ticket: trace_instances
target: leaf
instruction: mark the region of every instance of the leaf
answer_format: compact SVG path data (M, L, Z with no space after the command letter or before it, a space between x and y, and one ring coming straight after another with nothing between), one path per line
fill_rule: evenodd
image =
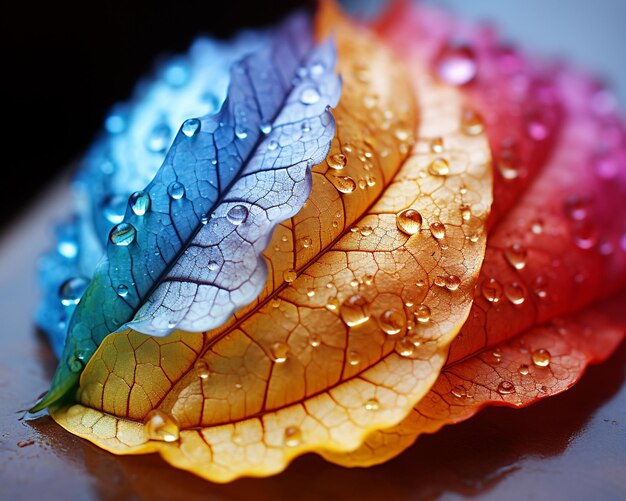
M246 54L258 49L269 38L265 32L256 31L242 34L226 42L199 37L192 45L187 54L173 57L159 64L152 78L143 80L138 84L130 101L116 105L106 120L107 127L82 159L72 184L75 209L72 217L56 229L56 246L39 263L39 279L43 298L37 314L37 324L47 333L57 357L61 357L66 338L67 324L102 254L112 227L123 220L128 198L132 193L145 187L157 172L174 137L175 129L186 119L200 111L204 114L216 111L224 100L229 80L230 66Z
M516 202L528 187L554 148L562 120L562 113L559 95L554 88L552 67L529 59L519 51L500 43L493 28L475 25L455 18L443 11L407 1L392 2L387 12L374 26L384 39L405 58L411 58L416 51L424 59L435 76L444 82L459 86L468 97L471 104L463 112L464 127L471 131L486 128L494 160L494 200L489 225L495 224Z
M337 41L344 92L336 112L337 134L326 162L314 169L312 194L302 211L278 228L265 255L271 272L266 288L254 304L238 311L226 325L200 336L178 332L167 338L150 338L131 330L111 335L103 342L81 377L80 404L51 410L54 418L65 428L119 455L158 451L169 463L220 483L245 475L263 476L281 471L296 456L311 451L355 449L370 431L397 424L432 385L445 358L447 346L467 316L484 249L484 227L490 204L490 158L486 138L482 134L467 136L458 128L463 99L457 90L431 82L419 60L410 70L416 86L414 91L402 67L376 38L342 20L328 3L324 3L318 21L320 36L332 31ZM418 128L412 103L416 94L422 119ZM443 136L446 151L433 153L432 146ZM423 217L420 229L417 214L401 212L411 207ZM471 218L463 220L464 205L471 206ZM449 166L449 175L441 175L442 158ZM423 324L416 337L414 318ZM413 144L411 155L394 176Z
M111 229L105 257L99 264L92 280L71 318L66 345L49 392L31 411L45 408L73 389L84 366L105 336L128 325L152 335L167 335L176 327L190 331L219 327L237 308L252 302L263 287L268 272L261 257L275 226L296 213L308 197L311 185L310 168L326 156L334 130L334 120L327 108L337 103L341 85L334 72L334 51L331 43L314 46L310 28L304 16L294 16L277 31L271 44L234 66L227 100L216 115L186 120L153 181L142 191L131 195L123 221Z
M602 361L612 353L626 333L625 295L612 296L626 288L626 206L619 202L626 199L626 135L624 125L615 113L604 109L606 91L600 89L585 77L564 69L557 80L558 91L564 96L567 119L554 155L516 207L489 234L486 256L468 321L452 344L445 368L431 391L400 426L371 435L364 446L348 455L323 454L325 458L343 465L365 466L381 462L396 455L413 443L419 434L434 432L446 424L459 422L470 417L489 404L520 407L565 390L580 378L587 364Z

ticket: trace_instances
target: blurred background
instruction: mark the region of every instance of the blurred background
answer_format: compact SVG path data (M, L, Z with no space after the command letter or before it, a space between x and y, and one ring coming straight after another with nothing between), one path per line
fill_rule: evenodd
M16 216L61 172L84 151L101 127L105 114L114 102L128 98L136 81L151 68L159 54L183 51L198 34L205 33L224 38L244 26L261 26L274 22L295 7L314 5L314 0L274 0L270 2L234 0L169 2L167 8L148 1L110 0L106 2L88 2L78 3L48 2L35 5L28 2L14 2L0 19L4 53L3 87L4 91L3 115L10 136L3 140L5 172L17 177L15 185L21 187L18 197L9 196L16 190L7 190L0 200L0 230ZM431 0L426 2L446 7L471 19L491 22L499 26L504 40L522 44L529 52L552 57L564 57L597 73L617 93L622 109L626 109L626 1L622 0L471 0ZM385 2L373 0L353 0L344 2L356 10L373 12Z

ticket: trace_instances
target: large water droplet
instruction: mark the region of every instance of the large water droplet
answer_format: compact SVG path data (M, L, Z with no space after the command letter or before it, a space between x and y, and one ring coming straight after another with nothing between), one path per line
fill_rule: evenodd
M369 305L368 301L362 296L358 294L354 294L345 301L342 304L340 308L340 314L344 322L350 327L358 326L370 319Z
M177 200L181 199L185 194L185 188L183 184L177 181L173 181L168 187L167 190L168 194L172 199Z
M447 160L443 158L437 158L430 162L428 167L428 171L431 175L436 176L447 176L450 171L449 164Z
M235 205L228 210L227 214L227 218L230 223L235 225L239 225L243 224L246 220L248 216L248 210L245 206L241 205Z
M514 281L513 282L507 283L504 288L504 293L506 297L512 304L516 305L520 305L525 302L526 296L526 289L520 282Z
M499 394L504 395L511 394L515 392L515 387L512 382L507 381L503 381L498 385L497 390Z
M286 446L291 447L295 447L299 445L302 440L301 431L299 427L295 426L289 426L285 428L284 437L284 442Z
M166 123L160 123L155 125L148 137L146 143L147 150L158 153L165 151L169 144L171 139L171 129Z
M463 45L459 46L447 45L440 52L435 61L435 68L438 75L443 81L449 84L458 86L466 84L472 81L475 77L477 73L477 65L473 49L468 46Z
M494 278L490 278L482 282L481 288L481 292L483 296L486 300L490 302L495 303L499 302L503 294L503 290L501 284Z
M417 233L421 228L422 222L422 218L421 214L417 211L413 209L406 209L396 214L396 223L399 230L409 235L413 235Z
M210 370L208 362L204 359L201 358L196 361L194 368L196 374L199 378L203 379L207 379L210 374Z
M280 364L286 362L289 351L289 346L285 343L281 342L277 342L272 345L271 350L272 360L276 363Z
M347 163L347 159L345 155L340 153L341 154L334 154L328 157L327 162L329 167L336 170L341 170L345 167Z
M201 125L201 121L195 118L193 118L185 121L182 126L181 130L184 135L188 137L192 137L200 131Z
M404 329L406 321L404 313L395 309L389 309L384 312L379 318L379 324L381 328L386 334L391 335L395 335L399 333Z
M551 359L551 354L547 350L543 349L539 349L532 352L532 361L535 366L540 367L546 367L550 365Z
M339 192L347 194L354 192L356 188L356 183L351 177L347 176L333 176L333 184Z
M59 289L59 295L61 302L64 306L68 306L78 304L87 287L89 284L88 280L82 277L74 277L63 282Z
M109 240L114 244L118 246L127 246L131 244L135 239L136 235L136 229L132 224L128 223L120 223L112 228L109 234Z
M445 277L445 283L444 281L445 287L449 290L454 291L458 289L461 284L461 281L459 277L455 275L447 275L449 276Z
M514 268L518 270L522 269L526 266L527 252L525 248L518 243L514 243L508 247L504 252L504 255L509 264Z
M150 197L148 193L144 191L138 191L129 196L129 204L134 214L138 216L143 216L149 210L151 205L151 201Z
M300 101L304 104L310 105L317 103L320 99L320 94L318 90L314 87L307 87L302 90L300 97Z
M179 439L180 431L179 427L175 419L168 414L158 409L154 409L147 414L144 423L144 429L145 433L149 439L154 440L168 442L174 442Z
M431 317L431 312L430 308L426 305L422 304L417 307L414 313L416 320L420 323L426 323L430 321Z
M247 129L241 126L237 126L235 132L236 137L241 140L243 140L247 138L248 137L248 133Z

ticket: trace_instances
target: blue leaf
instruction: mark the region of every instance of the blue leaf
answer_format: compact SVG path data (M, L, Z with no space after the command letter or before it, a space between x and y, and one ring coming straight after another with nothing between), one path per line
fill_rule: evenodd
M297 213L308 197L311 186L311 167L325 158L334 134L334 122L328 108L337 104L341 84L335 73L335 50L330 42L315 47L309 19L295 15L274 35L272 42L233 67L228 97L218 114L185 121L155 178L144 190L131 196L123 221L111 229L105 257L99 264L93 279L72 316L65 348L50 391L32 410L40 409L59 399L77 383L78 375L106 335L128 326L147 334L166 335L176 328L191 331L204 331L219 326L237 309L251 302L261 291L268 273L261 256L276 225Z
M148 184L157 172L174 137L176 129L187 117L214 112L223 104L230 77L229 70L233 63L262 46L268 39L268 33L261 31L247 31L226 42L201 37L194 42L187 54L173 57L160 63L154 76L139 82L130 101L116 105L107 119L107 123L123 109L124 131L118 132L104 131L80 162L73 184L75 210L73 216L56 229L56 247L41 259L39 265L39 279L42 297L36 316L37 325L47 334L56 356L60 357L65 343L68 322L77 303L63 298L63 286L90 280L103 253L110 229L124 217L128 196Z

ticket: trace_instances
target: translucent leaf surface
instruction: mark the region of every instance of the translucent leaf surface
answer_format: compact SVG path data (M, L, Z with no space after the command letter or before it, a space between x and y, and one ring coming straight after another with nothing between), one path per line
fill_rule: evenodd
M190 331L219 327L237 308L252 302L263 287L267 273L261 256L276 225L298 212L308 196L311 186L311 167L325 159L334 131L334 120L328 109L337 103L341 85L335 74L335 51L331 41L315 46L309 21L303 16L293 16L275 33L271 42L233 67L228 97L219 113L185 121L155 178L145 189L130 196L123 221L111 229L105 258L99 263L93 278L71 318L66 345L50 391L32 410L38 410L66 394L76 383L80 372L104 337L132 321L133 328L155 335L167 335L176 327Z
M614 350L626 332L626 295L613 296L626 286L626 204L626 135L623 123L607 105L607 93L579 74L563 70L558 79L558 91L565 97L566 121L555 154L519 202L489 235L486 256L469 319L452 345L446 366L431 391L400 426L370 436L365 446L349 455L326 455L329 460L352 466L374 464L394 456L411 444L420 433L434 432L444 425L467 419L487 405L523 406L567 389L580 378L587 364L602 361Z
M280 471L296 456L309 451L346 451L357 447L369 432L398 423L433 384L451 341L468 314L485 244L484 226L491 202L490 154L484 134L465 134L459 126L463 101L458 90L432 81L420 59L411 67L414 90L402 68L377 39L341 20L327 3L319 16L319 36L332 32L337 40L344 93L336 112L337 133L326 162L314 169L313 192L303 210L277 229L265 255L271 274L256 303L238 311L226 325L201 336L179 332L161 340L130 331L113 334L104 341L82 375L78 404L52 411L60 425L112 452L128 454L158 451L171 464L216 481L228 481L243 475L266 475ZM415 122L414 95L418 101L420 123ZM445 150L439 150L439 138L443 138Z

